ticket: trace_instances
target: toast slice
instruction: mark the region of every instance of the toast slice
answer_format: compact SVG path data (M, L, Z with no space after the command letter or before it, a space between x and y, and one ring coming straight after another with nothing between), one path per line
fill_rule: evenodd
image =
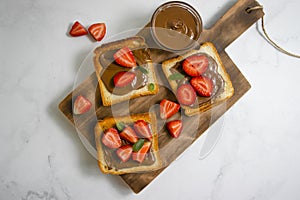
M189 82L189 77L182 69L182 64L185 59L191 56L196 54L201 55L201 54L206 55L209 59L209 65L208 69L212 71L206 70L203 75L208 76L213 80L214 86L214 93L209 97L200 97L197 94L196 104L189 106L185 105L181 105L184 110L186 115L191 116L201 112L204 112L221 103L230 98L234 93L234 89L230 77L221 61L220 57L216 49L212 43L208 42L202 44L198 50L192 50L184 54L179 56L163 62L162 65L163 71L175 95L178 88L182 82L182 80L173 80L171 75L177 73L184 76L185 82Z
M104 106L110 106L113 104L119 103L123 101L143 96L155 94L157 93L159 88L157 82L154 69L149 50L145 41L143 37L137 36L124 39L101 45L94 50L94 64L96 73L98 80L102 101ZM124 70L134 72L140 85L138 88L133 89L115 88L112 79L117 72ZM127 47L132 50L133 54L138 66L130 69L130 68L123 67L117 64L114 59L113 54L123 47Z
M101 171L106 174L112 174L117 175L129 173L133 173L150 171L157 170L161 168L162 164L159 154L158 143L158 137L156 123L156 117L154 113L143 113L141 114L135 114L126 116L116 117L110 117L98 122L95 127L95 137L96 145L98 156L98 165ZM133 159L133 152L128 161L122 162L116 153L118 149L112 149L108 147L104 144L102 139L105 133L105 131L111 128L116 128L117 123L121 123L125 125L125 127L129 126L136 131L133 124L140 120L144 120L148 125L152 134L151 139L152 140L144 138L145 143L143 144L151 142L151 146L143 161L139 162ZM122 140L122 146L126 145L130 142ZM133 146L133 143L129 144ZM119 131L119 133L123 131Z

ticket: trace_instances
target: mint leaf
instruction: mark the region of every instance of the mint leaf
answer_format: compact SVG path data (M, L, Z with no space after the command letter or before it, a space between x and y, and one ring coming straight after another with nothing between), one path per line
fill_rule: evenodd
M184 78L184 75L178 72L176 73L174 73L169 76L169 79L172 80L180 80Z
M148 70L141 66L139 66L136 68L142 72L142 73L147 74L149 73Z
M144 143L145 140L143 139L139 139L133 146L133 151L136 152L137 152L143 147Z

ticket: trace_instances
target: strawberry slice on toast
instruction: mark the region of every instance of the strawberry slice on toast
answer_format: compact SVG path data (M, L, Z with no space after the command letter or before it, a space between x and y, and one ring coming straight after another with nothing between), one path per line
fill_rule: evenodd
M177 92L177 98L180 104L185 105L189 105L189 106L194 104L196 100L196 93L194 89L191 85L187 83L188 84L183 84L178 87Z
M136 61L132 52L130 48L126 47L124 47L120 49L114 54L115 63L116 62L120 65L124 67L128 67L131 68L137 66Z
M205 76L198 76L200 77L195 77L190 80L190 82L193 88L194 88L198 95L205 97L210 97L212 95L213 91L213 85L214 85L211 79Z
M209 62L207 56L203 55L201 55L195 54L197 55L193 55L187 58L183 61L182 67L186 74L187 74L192 77L196 77L201 75L205 72L209 65Z
M151 146L151 142L148 141L147 140L139 151L135 152L132 153L132 159L140 163L142 163L144 161L145 157L149 150Z
M125 146L121 146L116 152L117 156L119 157L122 162L127 162L130 158L132 154L132 146L130 145L123 145Z
M118 148L120 147L122 143L119 135L117 129L113 128L110 128L104 132L102 139L102 143L109 148L114 149Z

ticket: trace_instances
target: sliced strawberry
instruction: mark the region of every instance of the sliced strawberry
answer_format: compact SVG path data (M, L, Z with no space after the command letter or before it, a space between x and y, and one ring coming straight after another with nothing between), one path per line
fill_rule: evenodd
M211 79L205 76L198 76L200 77L195 77L190 80L190 82L193 87L200 96L206 97L210 97L212 95L213 89L213 83Z
M151 131L149 125L146 121L142 120L139 120L134 123L134 129L136 132L138 134L144 138L146 138L150 140L152 140L152 136Z
M104 37L106 33L106 27L105 23L96 23L89 26L88 30L92 37L97 41L101 41Z
M180 104L187 105L189 106L190 105L194 104L196 100L196 93L192 86L189 84L183 84L179 86L177 90L177 98Z
M88 31L83 27L85 26L81 25L77 20L72 26L69 32L70 35L74 37L76 37L86 35L88 34Z
M88 99L81 95L77 96L77 97L74 102L73 109L73 113L76 114L82 114L90 110L90 109L92 105L92 104Z
M114 54L114 58L117 63L122 66L127 67L134 67L136 66L136 62L133 54L131 50L127 47L123 47Z
M132 154L132 146L130 145L123 145L125 146L121 146L116 152L117 156L119 157L122 162L127 162L130 158Z
M104 132L102 139L102 143L106 146L112 149L119 148L121 145L121 140L117 130L114 128L110 128Z
M172 116L177 113L180 108L180 105L176 103L166 99L163 99L160 103L160 117L163 119L167 119L171 117Z
M124 87L132 83L135 78L136 78L136 74L132 72L120 71L122 72L119 72L115 75L113 79L114 83L115 86L118 87Z
M194 77L199 76L205 72L208 67L209 63L207 56L203 55L192 55L184 60L182 66L183 66L183 70L190 76Z
M140 163L142 163L144 161L145 157L151 146L151 142L147 141L146 140L143 146L140 150L136 152L132 152L132 159Z
M134 143L138 141L138 138L134 130L129 126L127 126L127 128L126 126L120 134L120 137L125 140L129 142Z
M183 125L181 120L175 120L171 121L166 124L167 128L167 129L169 133L172 137L177 138L180 134L182 130Z

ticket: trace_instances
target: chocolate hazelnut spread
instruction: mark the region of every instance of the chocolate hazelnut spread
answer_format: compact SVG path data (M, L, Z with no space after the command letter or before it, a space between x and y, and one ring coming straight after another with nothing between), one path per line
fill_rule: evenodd
M202 31L202 22L200 17L196 10L191 6L185 3L177 1L169 2L162 5L155 11L152 17L151 24L152 29L151 30L155 41L166 49L175 51L182 50L189 48L194 45L199 38Z
M197 96L197 99L194 105L189 106L195 108L199 107L199 105L209 102L213 102L217 96L223 92L224 90L224 81L222 77L218 72L218 66L214 59L208 55L204 53L200 54L203 55L207 56L207 57L209 61L209 65L205 72L204 71L203 76L205 76L211 79L213 83L214 86L212 94L210 97L205 97ZM175 73L178 72L185 75L185 73L182 69L182 63L183 61L179 62L177 62L171 69L171 71ZM188 82L190 78L187 74L183 79L177 81L178 85L180 85Z
M117 169L121 169L133 167L143 165L143 166L147 166L151 165L155 163L155 158L152 152L151 151L146 154L145 158L142 163L139 163L131 159L125 162L120 161L115 152L115 150L107 148L108 147L103 147L104 149L105 155L104 157L105 161L109 167Z
M147 84L148 80L148 78L146 74L139 70L138 69L137 67L131 68L122 67L114 61L113 55L118 50L110 50L112 51L107 51L102 53L99 58L99 61L104 68L105 68L103 72L102 73L101 78L108 91L116 95L124 95L132 91L143 87ZM130 84L124 87L119 88L114 86L113 79L114 75L121 71L130 71L135 73L136 75L136 79ZM132 50L132 52L136 61L138 67L139 66L145 66L149 60L151 60L149 51L150 50L145 47L146 48L141 48Z

